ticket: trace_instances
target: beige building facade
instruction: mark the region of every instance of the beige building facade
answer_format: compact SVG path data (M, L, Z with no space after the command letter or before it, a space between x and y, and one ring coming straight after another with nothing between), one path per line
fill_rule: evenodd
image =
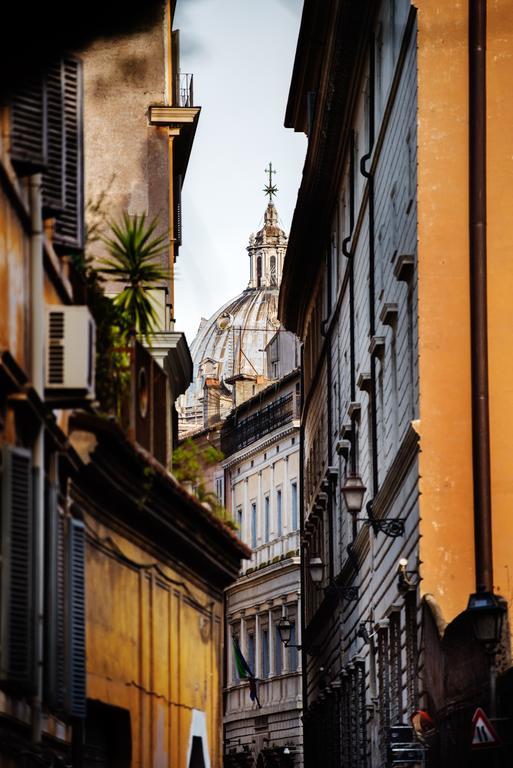
M227 642L228 651L224 722L225 734L225 765L244 765L246 760L253 760L255 765L302 765L301 693L300 634L299 445L299 370L294 370L232 411L221 432L221 446L226 457L224 462L227 505L238 526L240 539L253 551L252 559L244 564L238 581L226 591L226 617L228 638L235 637L250 668L256 678L260 707L250 698L247 680L239 680L233 656L233 645ZM278 624L284 617L291 623L291 637L287 648L280 639Z

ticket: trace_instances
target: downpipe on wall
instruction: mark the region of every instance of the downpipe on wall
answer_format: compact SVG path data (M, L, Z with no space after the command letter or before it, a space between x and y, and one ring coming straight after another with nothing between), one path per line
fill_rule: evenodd
M44 545L44 427L40 424L33 446L35 523L34 540L34 558L35 568L34 589L35 645L36 691L31 702L31 738L34 743L40 743L42 738L43 653L44 567L43 563ZM44 284L43 250L42 189L42 174L36 174L30 177L30 206L31 226L30 249L31 345L31 372L32 384L40 398L44 400Z

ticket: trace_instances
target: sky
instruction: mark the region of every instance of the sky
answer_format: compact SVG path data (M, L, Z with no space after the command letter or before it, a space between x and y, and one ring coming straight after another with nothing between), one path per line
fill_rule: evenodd
M249 258L246 250L250 233L260 229L267 201L262 189L267 182L265 171L270 161L277 172L273 179L279 190L275 200L282 227L288 233L299 186L306 147L306 137L283 126L302 8L302 0L178 0L173 27L180 30L181 71L194 73L194 103L202 108L182 193L183 225L182 242L176 266L176 329L186 333L187 341L191 344L202 316L208 317L223 304L246 288L249 278Z

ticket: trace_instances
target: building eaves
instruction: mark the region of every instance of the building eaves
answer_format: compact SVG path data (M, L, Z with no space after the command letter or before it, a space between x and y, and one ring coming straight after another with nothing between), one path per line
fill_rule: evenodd
M308 42L309 30L302 25L295 64L296 80L291 87L292 104L301 94L306 98L305 86L299 86L299 71L315 70L316 79L308 84L308 89L316 93L315 110L310 132L302 179L291 227L279 298L278 317L286 328L301 337L310 294L321 262L323 249L336 200L346 150L358 79L356 75L362 62L368 32L376 5L374 0L363 0L357 3L345 0L329 4L329 12L323 7L323 12L329 18L323 34L321 50L311 48ZM314 67L308 59L323 56ZM316 5L312 0L306 5Z

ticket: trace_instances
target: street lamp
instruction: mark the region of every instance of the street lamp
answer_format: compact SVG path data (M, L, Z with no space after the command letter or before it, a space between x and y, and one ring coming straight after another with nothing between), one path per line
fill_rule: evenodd
M319 556L315 556L310 558L309 567L311 579L314 584L318 584L322 582L323 576L324 565L322 560Z
M482 647L488 659L489 673L489 713L492 718L496 718L496 677L495 655L501 638L503 620L506 608L492 592L484 591L470 594L467 610L471 620L474 637Z
M363 505L363 500L366 490L361 478L359 475L350 475L346 477L345 483L341 488L348 512L354 515L358 514L361 510Z
M483 647L487 654L495 654L496 650L501 638L502 625L505 611L504 607L493 593L489 592L478 592L470 595L467 610L469 612L475 638Z
M294 648L301 649L301 645L291 644L290 642L292 629L292 625L290 621L286 616L282 616L282 618L278 621L277 626L279 636L282 643L286 648Z

